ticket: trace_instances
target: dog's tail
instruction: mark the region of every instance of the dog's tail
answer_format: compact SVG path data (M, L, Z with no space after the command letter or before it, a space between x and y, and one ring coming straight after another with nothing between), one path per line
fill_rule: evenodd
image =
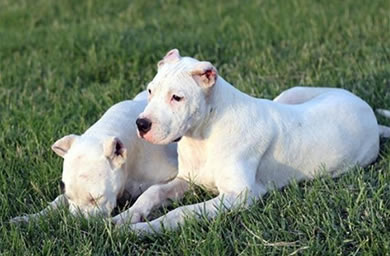
M380 137L389 138L390 138L390 127L385 126L381 125L377 125L379 126L379 133ZM376 112L381 115L385 117L390 119L390 110L381 109L377 109Z

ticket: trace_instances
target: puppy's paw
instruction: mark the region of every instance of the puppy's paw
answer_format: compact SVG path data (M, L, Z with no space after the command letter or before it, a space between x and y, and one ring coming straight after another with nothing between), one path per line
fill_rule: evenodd
M23 223L27 223L29 221L29 217L25 215L26 216L19 216L15 217L10 220L10 223L14 224Z
M141 214L140 213L129 211L131 212L125 212L121 214L119 214L113 218L112 219L113 225L114 223L117 227L126 223L128 224L132 224L136 223L141 222L143 218Z
M132 223L129 227L131 231L132 231L138 235L143 235L155 233L156 231L153 227L151 223L141 222L133 224Z

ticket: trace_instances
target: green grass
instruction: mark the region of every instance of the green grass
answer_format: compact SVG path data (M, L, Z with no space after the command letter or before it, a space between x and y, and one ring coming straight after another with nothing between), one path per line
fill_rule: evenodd
M131 98L145 86L155 73L157 61L171 48L179 48L182 54L212 61L224 78L246 93L260 97L273 98L283 90L295 85L318 86L335 86L349 89L375 107L390 108L390 1L338 0L323 1L319 0L207 1L141 1L116 0L110 1L0 0L0 255L64 254L73 255L150 254L181 255L390 255L390 141L383 141L378 162L365 169L356 169L338 179L322 178L314 181L291 185L280 191L273 191L250 209L223 214L213 221L190 221L177 231L141 238L129 232L120 232L98 220L88 221L71 217L65 210L55 213L37 222L19 226L11 225L7 222L11 217L40 210L59 193L58 185L63 161L50 150L50 145L57 139L69 133L81 133L100 117L107 108L116 102ZM209 195L196 191L187 195L184 202L199 202ZM389 125L390 121L379 118L380 122Z

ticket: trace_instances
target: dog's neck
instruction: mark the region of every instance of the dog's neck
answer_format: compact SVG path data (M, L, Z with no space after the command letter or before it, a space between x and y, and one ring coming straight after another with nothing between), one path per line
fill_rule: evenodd
M248 98L249 96L243 93L224 80L223 78L219 76L215 84L208 93L206 101L207 105L205 117L201 121L197 123L188 131L184 137L187 137L192 139L201 140L209 138L213 129L213 125L217 122L215 121L219 119L228 111L235 108L236 103L240 102L242 100L246 100L243 98Z

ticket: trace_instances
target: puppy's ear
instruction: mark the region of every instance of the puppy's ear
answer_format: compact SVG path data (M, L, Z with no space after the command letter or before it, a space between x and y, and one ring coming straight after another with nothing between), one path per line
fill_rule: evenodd
M56 141L51 147L52 150L58 155L62 157L66 154L78 136L73 134L65 136L64 137Z
M200 86L205 88L209 88L213 86L216 83L218 74L216 69L211 63L206 61L201 61L203 62L198 63L191 72L192 76L199 85Z
M104 154L107 158L111 160L113 164L117 167L119 167L125 163L127 156L127 151L124 145L120 140L119 138L115 137L110 137L105 141L103 146L104 148Z
M163 59L159 61L157 65L158 69L162 67L165 63L172 63L180 60L181 58L180 53L178 49L172 49L165 55Z

